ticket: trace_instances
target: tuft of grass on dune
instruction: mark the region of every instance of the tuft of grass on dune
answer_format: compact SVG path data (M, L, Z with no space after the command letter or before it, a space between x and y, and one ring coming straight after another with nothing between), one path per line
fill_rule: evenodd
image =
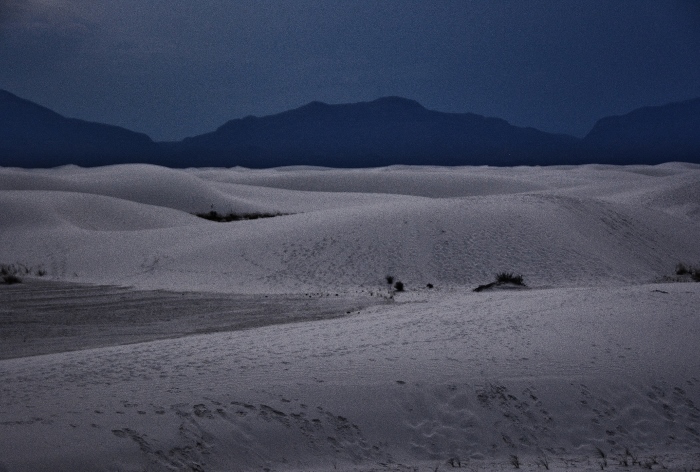
M35 268L28 267L22 264L0 264L0 279L3 283L8 285L22 283L22 279L19 275L32 275L40 277L46 275L46 270L40 267L35 269Z
M693 280L700 283L700 268L692 266L687 265L683 263L678 263L676 266L676 275L681 276L689 276Z
M493 282L476 287L473 291L475 292L479 292L497 287L510 286L522 287L526 287L524 280L522 275L517 275L511 272L501 272L496 274L495 279L497 279Z

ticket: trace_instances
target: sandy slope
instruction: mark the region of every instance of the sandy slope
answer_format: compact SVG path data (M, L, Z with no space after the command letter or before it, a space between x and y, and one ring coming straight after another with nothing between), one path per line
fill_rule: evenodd
M0 435L8 452L3 461L8 470L232 470L267 468L331 470L335 466L362 470L419 466L426 471L455 457L475 468L507 468L513 454L532 470L545 456L554 468L573 461L585 469L598 468L599 449L606 454L610 469L616 469L627 449L642 462L656 460L665 466L690 467L700 458L700 363L696 355L700 322L694 309L700 301L700 286L693 284L664 284L605 289L583 288L434 296L426 300L373 308L351 317L189 337L124 346L1 361Z
M45 267L51 276L67 280L157 288L248 293L302 293L315 290L352 292L373 290L390 273L411 287L473 285L489 280L496 271L511 270L523 273L533 286L551 286L650 281L671 272L678 261L700 261L700 245L696 244L699 168L672 163L642 172L638 168L506 169L418 169L346 170L267 170L176 171L148 166L122 166L100 169L65 169L53 171L2 170L0 201L0 260ZM269 219L220 224L199 219L185 212L206 211L212 206L220 212L257 210L295 214ZM254 187L257 181L278 188ZM328 192L335 184L343 192ZM382 188L395 194L376 194Z
M402 168L343 170L295 168L254 171L243 169L190 169L180 171L144 166L26 171L0 168L0 262L46 268L48 280L134 287L141 291L79 286L51 294L52 283L34 281L20 288L0 285L2 331L8 359L0 361L0 470L50 470L444 470L457 465L482 470L525 469L625 470L642 468L688 470L700 467L700 362L697 355L699 283L665 283L677 262L699 263L700 167L676 163L653 167L491 168ZM201 220L189 212L218 210L292 213L275 218L222 224ZM470 291L502 270L522 273L531 290L474 293ZM384 278L388 273L405 282L408 290L391 299ZM269 326L258 325L320 316L327 319ZM25 340L40 340L36 348L21 346ZM217 332L194 335L198 327ZM41 296L25 296L35 286Z

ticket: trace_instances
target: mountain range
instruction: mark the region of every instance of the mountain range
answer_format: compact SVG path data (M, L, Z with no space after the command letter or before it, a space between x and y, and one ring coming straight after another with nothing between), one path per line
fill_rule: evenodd
M605 164L654 164L671 161L700 162L700 98L661 106L641 108L624 115L601 118L584 138L548 133L531 128L513 126L504 120L470 113L446 113L427 109L415 101L398 97L387 97L368 102L335 105L313 102L299 108L264 117L250 116L229 121L214 131L175 142L155 142L146 135L115 126L69 118L6 91L0 90L0 165L30 168L72 164L88 167L124 163L150 163L173 167L242 167L261 168L294 165L309 165L333 167L373 167L397 164L416 165L485 165L502 166L600 163Z

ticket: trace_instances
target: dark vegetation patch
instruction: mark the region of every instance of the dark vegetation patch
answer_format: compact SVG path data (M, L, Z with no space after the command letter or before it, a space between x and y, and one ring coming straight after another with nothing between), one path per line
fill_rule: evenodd
M398 280L393 276L388 274L385 278L387 284L388 284L391 292L392 288L394 292L402 292L406 289L404 283Z
M524 285L522 275L515 275L512 273L503 272L496 274L496 282L505 283L509 283L517 285Z
M676 275L684 277L689 277L696 282L700 282L700 268L684 264L685 263L678 263L676 266Z
M46 275L46 270L42 268L34 268L28 267L22 264L0 264L0 281L5 284L14 284L21 283L22 281L21 275L29 275L42 276Z
M194 215L211 221L220 222L226 222L246 220L252 220L264 218L269 218L288 215L284 213L262 213L258 212L254 213L230 213L226 214L220 213L212 209L211 211L203 213L194 213Z
M495 275L496 280L493 282L479 286L472 291L478 292L499 287L527 287L524 283L522 275L516 275L512 273L506 272L502 272Z
M8 284L12 284L21 283L22 279L21 278L17 276L12 274L7 274L9 275L5 275L1 278L3 279L3 283Z

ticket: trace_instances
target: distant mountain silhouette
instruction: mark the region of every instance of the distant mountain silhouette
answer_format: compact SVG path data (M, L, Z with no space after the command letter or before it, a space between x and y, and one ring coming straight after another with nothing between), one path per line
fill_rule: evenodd
M454 114L427 110L415 101L396 97L388 97L365 103L334 105L315 102L294 110L262 118L250 117L229 121L214 132L186 139L180 143L178 150L184 155L197 156L204 165L231 165L232 162L246 167L265 167L300 164L339 167L363 167L399 164L464 165L485 165L551 164L567 159L567 154L577 142L576 138L545 133L531 128L514 127L503 120L471 114Z
M119 127L64 117L47 108L16 96L6 91L0 90L0 165L26 167L50 167L67 164L74 164L84 166L93 166L124 162L140 162L144 160L155 161L162 148L145 135Z
M0 89L0 166L51 167L66 164L89 166L136 162L153 163L171 167L240 166L258 168L292 165L315 165L333 167L372 167L396 164L417 165L492 165L499 166L597 163L626 164L644 163L652 164L676 160L700 163L700 99L656 107L641 108L626 115L601 119L584 139L542 132L532 128L516 127L503 120L469 113L446 113L429 110L414 101L397 97L388 97L369 102L335 105L313 102L299 108L274 115L231 120L212 132L171 143L155 143L148 136L119 127L68 118Z
M652 164L671 161L700 162L700 98L661 106L640 108L624 115L607 117L598 121L581 143L581 158L586 156L595 157L596 161L614 164Z

